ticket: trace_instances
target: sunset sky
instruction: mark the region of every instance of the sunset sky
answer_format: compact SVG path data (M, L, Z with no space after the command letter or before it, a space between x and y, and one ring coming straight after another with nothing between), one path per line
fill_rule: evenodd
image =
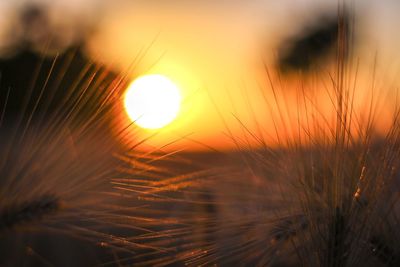
M10 55L13 46L23 34L15 29L11 35L9 30L18 20L18 12L28 3L43 3L48 6L50 26L49 30L67 46L82 39L85 40L85 49L91 58L125 74L132 79L148 74L161 74L167 76L180 88L182 95L181 110L176 120L160 130L140 130L139 135L143 138L158 133L148 141L151 146L159 147L179 139L185 139L170 147L183 147L187 149L202 149L209 146L219 149L234 148L235 144L229 136L233 135L238 143L257 145L253 138L245 139L251 133L263 137L267 143L273 144L278 141L276 131L280 137L291 136L299 129L298 121L306 121L305 111L299 101L298 88L306 84L307 93L319 106L317 113L323 114L329 121L333 110L329 97L323 87L329 86L329 74L334 68L333 60L327 61L320 73L303 80L291 77L282 79L276 76L275 63L278 52L290 38L318 23L321 17L334 14L338 11L336 1L329 2L312 0L284 1L267 1L263 0L245 1L125 1L121 0L109 2L100 0L80 1L1 1L0 8L8 16L0 18L0 37L3 41L0 47L0 52ZM350 10L354 10L356 31L353 51L360 62L357 86L360 90L356 94L355 107L362 110L370 94L374 61L377 57L376 78L377 91L382 95L397 83L395 76L398 62L392 60L391 54L396 52L400 39L393 32L398 21L395 10L399 3L387 0L385 6L374 1L347 1ZM264 66L270 71L273 86L280 90L275 100ZM27 32L37 30L33 24L31 29L19 30ZM121 121L126 114L115 114ZM32 35L32 40L40 39L40 35ZM379 105L389 107L385 99ZM382 128L387 123L379 119Z

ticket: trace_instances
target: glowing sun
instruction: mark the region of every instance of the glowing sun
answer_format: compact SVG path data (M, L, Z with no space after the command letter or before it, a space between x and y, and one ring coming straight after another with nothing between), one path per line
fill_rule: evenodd
M124 103L125 109L129 117L134 123L143 128L150 129L158 129L163 127L170 123L175 119L179 112L181 100L180 92L177 86L165 76L155 74L140 77L131 83L128 87L125 94Z

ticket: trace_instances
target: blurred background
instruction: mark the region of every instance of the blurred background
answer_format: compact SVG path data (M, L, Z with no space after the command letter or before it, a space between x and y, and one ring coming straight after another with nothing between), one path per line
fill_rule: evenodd
M50 55L75 47L88 60L102 64L116 73L125 75L131 80L146 74L156 73L166 75L180 86L184 100L178 118L165 128L157 130L157 135L149 140L149 145L157 147L178 139L185 139L170 145L170 149L205 150L208 146L223 150L235 147L231 134L244 140L242 123L252 132L262 136L266 143L277 144L276 133L291 136L291 130L274 125L274 117L280 116L275 103L283 100L288 106L285 116L288 121L295 120L299 109L295 92L302 82L313 88L314 101L319 103L324 114L328 117L330 101L321 88L325 86L318 79L322 73L331 73L335 67L335 50L338 32L338 5L345 6L346 28L349 32L348 44L353 62L352 71L357 73L358 96L355 106L361 110L374 82L376 93L393 99L393 88L397 86L397 50L400 40L394 29L399 22L396 15L400 5L395 0L375 1L321 1L315 0L281 1L202 1L111 1L93 0L85 1L5 0L0 3L0 55L5 65L26 51ZM285 92L283 96L274 97L271 84ZM140 130L143 138L154 135L154 130ZM246 140L243 145L258 145ZM384 128L386 123L381 120L379 127ZM391 104L385 103L385 109ZM281 71L281 78L276 74Z

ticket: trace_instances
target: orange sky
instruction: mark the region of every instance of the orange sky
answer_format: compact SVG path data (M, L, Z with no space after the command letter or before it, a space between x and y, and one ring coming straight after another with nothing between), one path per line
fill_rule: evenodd
M132 78L146 74L156 73L165 75L178 84L182 91L184 100L179 117L170 125L158 131L146 144L159 148L175 140L181 140L167 147L173 149L182 148L190 150L203 149L208 146L218 149L235 149L235 142L240 142L242 146L257 146L258 142L253 138L249 138L249 132L262 137L270 145L276 144L278 138L276 132L282 140L298 134L299 122L303 126L312 118L322 123L322 117L333 118L333 108L326 88L330 86L328 74L306 82L306 93L316 105L315 114L306 116L305 106L301 102L302 95L299 91L302 81L295 79L285 81L280 85L279 79L273 78L278 94L277 106L263 64L264 62L274 74L273 60L277 45L286 36L298 30L322 7L326 9L332 8L320 3L311 8L297 0L292 6L275 4L256 5L256 1L249 4L240 4L233 1L231 5L223 4L194 4L164 5L159 1L129 3L123 1L125 5L116 5L103 20L98 33L90 41L88 49L94 58L112 65L117 69L125 71L133 64L135 68L129 69L128 74ZM378 40L364 29L360 35L364 42L358 43L356 52L361 61L358 79L355 106L358 113L365 115L366 100L371 93L372 72L374 59L371 55L372 46L377 51L381 51L377 66L377 88L373 98L378 101L377 95L382 99L379 110L379 115L388 118L391 109L384 98L387 90L393 100L397 62L393 61L379 40L389 37L384 31ZM140 139L153 135L155 131L139 130L138 135ZM387 120L380 119L376 121L383 129L387 124ZM332 70L332 66L327 66L325 72ZM235 136L234 142L229 136ZM278 115L282 110L285 115Z

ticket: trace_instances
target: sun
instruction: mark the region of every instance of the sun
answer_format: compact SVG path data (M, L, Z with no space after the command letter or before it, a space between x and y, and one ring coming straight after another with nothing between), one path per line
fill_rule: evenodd
M162 75L157 74L153 74L140 77L133 81L128 87L125 94L124 103L125 109L130 119L139 126L146 129L159 129L171 123L177 116L180 110L181 98L180 92L177 86L168 78Z

